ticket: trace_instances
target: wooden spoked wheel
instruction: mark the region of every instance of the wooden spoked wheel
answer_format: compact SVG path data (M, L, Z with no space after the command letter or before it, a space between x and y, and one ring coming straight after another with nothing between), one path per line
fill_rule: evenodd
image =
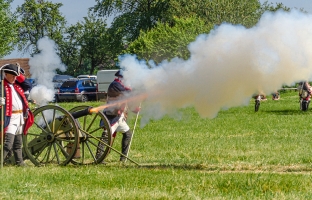
M37 166L50 164L65 165L69 163L75 155L76 153L79 142L79 130L76 121L69 112L62 108L58 106L54 105L47 105L38 108L33 112L34 116L34 124L30 128L27 135L24 135L23 140L23 148L24 158L30 159L33 164Z
M105 115L101 112L98 112L80 117L75 120L78 127L79 133L79 142L78 146L77 153L73 158L71 162L75 164L97 164L102 162L110 152L110 147L112 142L112 138L111 129L109 122ZM89 106L78 106L68 111L71 113L83 110L89 108Z

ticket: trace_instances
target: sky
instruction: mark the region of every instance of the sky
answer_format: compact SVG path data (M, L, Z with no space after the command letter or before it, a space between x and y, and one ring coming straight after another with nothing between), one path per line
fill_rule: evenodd
M78 22L83 20L83 17L87 16L88 10L88 9L96 4L95 0L62 0L64 1L56 0L49 0L55 3L63 3L63 5L60 9L61 13L65 16L68 23L69 24L74 24ZM303 8L308 12L312 13L312 1L310 0L270 0L267 2L271 2L274 4L278 3L282 3L286 6L292 8ZM21 55L21 53L14 51L9 55L3 58L15 58L28 57L28 55ZM12 9L15 10L17 6L19 6L23 4L24 0L14 0L12 4ZM260 0L261 3L265 2L265 0ZM108 23L112 20L108 19L107 21Z
M312 13L312 1L310 0L268 0L268 2L270 2L274 4L275 5L277 3L283 3L283 5L287 6L285 7L294 8L298 8L298 9L302 8L306 11L310 13ZM260 0L261 3L263 3L267 0Z
M61 13L65 16L69 24L73 24L83 19L84 16L87 16L88 9L96 4L95 0L62 0L64 1L58 0L48 0L54 3L62 3L63 5L60 9ZM12 4L11 5L13 10L15 10L16 7L22 5L24 2L24 0L13 0Z

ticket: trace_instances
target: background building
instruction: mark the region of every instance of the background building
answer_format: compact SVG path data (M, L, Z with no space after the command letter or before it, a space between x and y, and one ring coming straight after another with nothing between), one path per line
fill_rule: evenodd
M22 69L23 68L25 71L26 78L30 78L31 76L30 71L30 67L28 63L29 62L29 58L15 58L13 59L1 59L0 62L0 67L6 64L14 64L19 63Z

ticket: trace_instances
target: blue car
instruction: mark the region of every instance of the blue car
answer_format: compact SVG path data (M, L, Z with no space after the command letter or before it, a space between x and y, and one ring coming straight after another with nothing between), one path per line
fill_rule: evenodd
M26 80L30 82L32 86L32 88L36 86L37 84L37 80L33 78L27 78Z
M85 102L91 100L96 100L96 80L92 79L82 79L72 78L74 79L69 79L64 82L59 89L59 91L56 96L56 101L78 101Z

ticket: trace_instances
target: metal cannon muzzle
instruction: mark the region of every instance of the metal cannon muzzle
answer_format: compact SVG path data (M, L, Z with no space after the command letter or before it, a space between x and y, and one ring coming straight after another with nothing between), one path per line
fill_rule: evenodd
M81 117L86 116L90 114L92 114L91 109L94 107L89 107L87 108L79 111L73 112L71 112L71 115L74 116L72 117L76 119Z

